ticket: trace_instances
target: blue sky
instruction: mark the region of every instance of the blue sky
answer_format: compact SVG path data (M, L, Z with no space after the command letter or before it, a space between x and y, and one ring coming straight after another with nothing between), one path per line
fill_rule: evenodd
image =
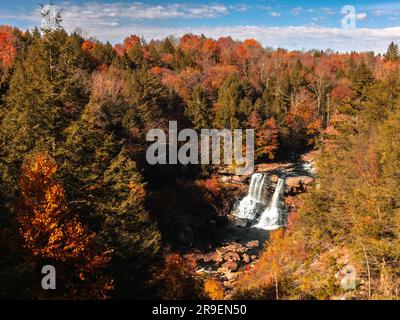
M256 38L265 46L302 50L314 48L325 49L329 48L340 51L356 50L360 51L371 50L380 52L384 51L390 41L400 42L400 1L379 2L375 0L349 1L322 0L318 1L296 0L287 1L275 0L238 0L234 1L218 0L209 1L205 0L188 1L174 0L161 1L157 0L63 0L57 0L56 5L63 9L64 26L69 32L80 27L87 36L93 36L103 41L108 40L114 43L120 42L129 34L137 34L148 39L165 37L169 35L178 36L190 32L216 38L229 35L236 39ZM0 24L6 23L24 29L40 25L39 6L40 0L0 0ZM353 5L356 10L356 29L344 30L341 25L341 10L344 5Z

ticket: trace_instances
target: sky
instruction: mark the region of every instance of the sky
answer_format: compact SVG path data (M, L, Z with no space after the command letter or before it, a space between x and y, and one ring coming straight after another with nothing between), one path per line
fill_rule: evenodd
M171 0L164 1L156 0L63 0L55 0L57 7L62 9L63 27L68 31L74 31L77 27L88 37L94 37L101 41L109 41L114 44L122 42L124 38L132 34L136 34L143 37L147 40L164 38L171 35L178 37L186 33L202 34L216 39L227 36L240 40L251 38L258 40L266 47L279 47L292 50L329 49L342 52L351 51L367 51L384 52L391 41L400 42L400 1L382 1L370 0L352 1L322 0L318 1L298 0L283 1L279 0L237 0L233 1L219 0L197 0L193 1ZM40 26L41 20L38 3L48 3L48 0L0 0L0 24L7 24L24 29ZM342 21L346 14L341 11L344 5L352 5L355 10L354 18L355 28L343 28Z

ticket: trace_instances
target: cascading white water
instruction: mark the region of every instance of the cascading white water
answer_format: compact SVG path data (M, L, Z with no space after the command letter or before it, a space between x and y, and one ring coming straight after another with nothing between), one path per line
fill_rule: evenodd
M273 230L277 229L281 227L280 218L280 212L279 203L284 190L285 180L283 179L279 179L271 201L270 205L261 215L259 222L255 225L253 227L266 230Z
M302 165L303 170L304 170L309 173L312 174L316 173L315 172L315 168L312 163L308 162L304 162Z
M263 203L262 195L263 187L265 180L265 176L260 173L256 173L251 176L251 179L249 189L247 196L241 200L237 209L234 215L239 218L243 219L254 220L256 213L256 207L258 203Z

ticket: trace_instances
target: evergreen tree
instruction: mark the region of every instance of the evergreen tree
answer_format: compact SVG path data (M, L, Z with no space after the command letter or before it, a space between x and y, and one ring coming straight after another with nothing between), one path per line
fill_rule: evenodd
M386 61L389 61L394 62L399 60L400 58L400 54L398 45L393 42L391 42L385 54L384 55Z
M143 128L151 127L154 123L160 123L160 117L174 111L170 102L171 95L166 88L154 74L148 71L147 67L142 67L142 68L129 74L127 81L127 94L128 104L133 107L126 114L124 126L138 127Z
M132 47L127 53L128 59L131 61L133 70L134 69L137 69L143 66L144 66L145 62L143 54L143 49L140 43L137 43L132 46Z
M155 45L151 44L147 48L149 56L152 64L156 66L161 66L161 57Z
M194 129L203 129L210 128L212 119L212 107L211 102L204 91L200 85L197 85L193 90L192 95L192 99L188 103L187 107L185 111L186 116L192 121Z
M117 290L114 294L118 297L141 297L148 292L146 283L151 275L150 267L157 258L160 237L156 227L151 221L144 206L144 202L146 193L131 152L131 142L129 132L132 126L124 121L133 115L135 108L134 104L127 104L125 98L116 96L110 98L115 102L110 105L108 93L94 91L90 101L80 119L68 128L68 138L64 150L60 153L59 158L62 163L62 180L67 187L67 196L71 210L78 212L102 239L103 243L112 251L112 269ZM117 90L116 95L122 94Z
M11 182L15 188L15 180L25 156L34 149L42 149L47 150L52 154L64 139L64 130L70 122L77 118L87 99L85 94L88 74L87 67L81 47L80 39L74 36L69 36L62 30L47 33L30 46L25 60L17 63L11 81L6 100L6 109L0 132L0 140L2 153L7 165L2 173L6 182Z
M241 124L244 124L246 117L243 113L246 104L247 108L251 102L247 99L246 94L246 87L244 88L236 76L231 76L223 83L218 92L218 97L216 113L215 117L214 124L217 128L223 128L232 130L235 129L240 128ZM247 110L247 112L251 112L251 110Z
M175 52L175 48L170 38L166 38L162 44L161 52L163 53L174 54Z
M352 88L356 95L357 99L362 101L366 99L366 93L369 86L373 81L374 79L373 74L364 61L363 61L358 65L357 65L353 71L351 76L352 84Z
M96 60L99 64L104 64L108 66L110 66L115 58L116 54L112 46L108 41L106 44L99 43L92 49L90 53Z

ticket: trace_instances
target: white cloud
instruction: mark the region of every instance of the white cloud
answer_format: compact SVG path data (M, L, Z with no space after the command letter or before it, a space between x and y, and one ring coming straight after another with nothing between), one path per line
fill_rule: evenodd
M79 5L73 4L61 4L64 10L63 15L64 20L63 24L67 31L72 31L79 27L89 36L93 36L103 41L109 41L113 43L121 42L126 37L132 34L136 34L144 37L148 40L153 39L161 39L171 35L178 37L186 33L202 34L216 39L220 37L231 36L236 39L243 40L249 38L257 39L265 46L300 50L305 49L331 49L339 51L367 51L384 52L391 41L395 41L399 38L400 27L380 29L359 28L354 30L345 30L338 28L319 27L314 25L302 26L269 27L263 26L190 26L190 20L195 19L219 17L228 14L234 8L215 3L205 5L197 4L185 4L151 5L137 2L129 3L107 3L91 2ZM178 26L163 27L148 23L165 19L186 21L186 26ZM40 25L39 15L35 13L31 15L21 14L15 17L26 23ZM367 14L360 13L357 19L362 20L367 18ZM278 17L280 12L271 11L270 15ZM299 7L292 9L299 12L306 10ZM237 7L243 11L245 7Z
M298 7L296 7L291 10L292 14L296 16L298 16L303 10L304 9L300 6Z
M183 19L204 18L214 18L229 13L229 8L222 4L215 3L211 4L178 4L152 5L140 2L125 3L119 2L107 3L91 2L87 2L82 4L70 3L63 3L59 6L63 8L64 21L71 23L80 22L86 24L96 23L101 20L104 22L114 18L123 19L134 21L164 19L172 19L179 18Z
M229 6L229 10L230 9L234 11L241 12L246 12L252 9L253 7L247 4L235 4L237 5L233 5Z
M356 15L357 20L363 21L364 20L368 17L367 13L363 12L364 13L360 13Z
M270 13L270 16L275 17L279 17L282 15L278 12L274 11Z
M364 11L371 12L376 16L392 15L395 14L397 15L400 14L400 2L398 1L393 1L391 2L376 2L370 5L365 5L359 8L359 9Z
M263 5L257 5L257 9L263 10L267 10L268 11L272 9L272 7Z
M171 35L179 37L187 33L201 34L216 39L223 37L230 36L235 39L242 40L253 38L259 41L266 47L279 47L293 50L314 49L332 49L339 52L362 51L366 51L385 52L389 43L397 40L400 33L400 27L381 29L372 29L362 28L351 30L346 30L338 28L326 28L315 26L283 27L239 26L199 27L162 28L149 26L137 25L119 26L115 28L105 27L101 27L94 29L85 29L90 35L95 36L99 39L104 41L109 40L115 43L120 42L127 36L131 34L136 34L148 40L153 39L162 39Z
M321 8L319 9L324 13L329 15L333 15L337 13L336 12L334 9L326 7Z

